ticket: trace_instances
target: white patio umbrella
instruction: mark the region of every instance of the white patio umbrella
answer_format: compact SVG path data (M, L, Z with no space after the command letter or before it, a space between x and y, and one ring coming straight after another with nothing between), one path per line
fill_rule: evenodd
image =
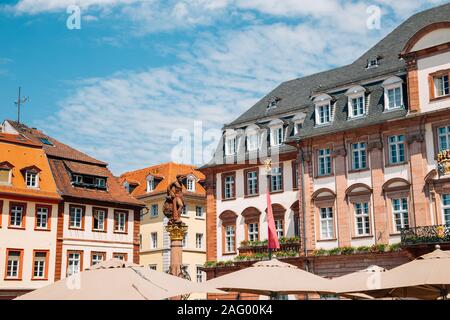
M161 272L151 270L150 268L124 262L120 261L106 261L82 272L78 273L47 286L33 291L17 298L19 300L158 300L193 293L202 293L206 292L215 293L222 293L220 291L208 286L202 285Z
M282 262L276 259L268 261L263 261L256 263L252 266L208 281L204 284L221 290L231 292L250 293L274 297L278 295L309 293L331 293L330 288L330 280L326 279L303 270L293 265Z
M394 297L407 298L430 299L435 299L440 298L447 299L448 292L450 285L450 252L438 249L433 252L422 256L412 261L383 273L378 282L375 282L372 288L355 287L347 292L361 292L376 297Z

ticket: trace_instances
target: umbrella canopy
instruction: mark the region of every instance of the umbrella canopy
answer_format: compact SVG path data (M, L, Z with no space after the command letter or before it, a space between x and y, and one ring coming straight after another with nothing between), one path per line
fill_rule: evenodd
M372 286L376 286L380 279L387 270L381 267L374 265L362 270L339 277L333 278L330 282L331 287L334 293L345 295L344 293L350 292L354 292L356 287L362 291L366 290Z
M121 261L106 261L87 270L56 282L50 285L21 296L16 299L21 300L158 300L176 296L183 295L195 292L198 293L208 292L213 293L221 293L221 292L209 286L202 285L161 272L154 271L147 267L137 266Z
M346 292L361 292L366 293L375 297L394 297L428 299L436 299L440 297L446 298L448 294L448 290L450 286L450 252L438 249L433 252L422 256L410 262L383 273L378 282L371 288L356 287Z
M316 293L325 292L330 294L330 280L328 280L298 268L296 266L282 262L276 259L268 261L263 261L256 263L252 266L220 277L208 281L204 284L226 291L246 293L252 293L261 295L272 296L285 294Z

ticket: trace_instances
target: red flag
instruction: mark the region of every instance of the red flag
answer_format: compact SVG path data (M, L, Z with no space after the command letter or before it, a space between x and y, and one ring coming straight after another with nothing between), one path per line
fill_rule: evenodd
M269 187L267 189L267 212L268 234L268 248L271 249L280 249L280 246L277 234L276 229L273 213L270 196Z

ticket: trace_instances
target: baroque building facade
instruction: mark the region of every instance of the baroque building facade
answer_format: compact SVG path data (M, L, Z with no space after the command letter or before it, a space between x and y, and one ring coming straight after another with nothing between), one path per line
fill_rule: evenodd
M348 268L321 269L308 258L321 250L331 250L335 248L362 247L384 244L400 244L403 249L397 256L402 256L398 263L403 262L436 242L446 246L450 239L450 177L449 166L450 132L450 5L446 4L417 14L407 20L350 65L285 82L276 88L233 122L225 126L223 138L212 161L201 168L206 176L207 214L207 261L234 260L246 250L247 242L267 239L266 206L265 193L270 190L278 234L287 237L298 236L300 242L298 265L310 264L309 270L328 277L360 269L368 260L363 256ZM269 157L272 161L271 171L266 179L264 162ZM386 258L375 262L392 267ZM213 277L217 270L207 274Z

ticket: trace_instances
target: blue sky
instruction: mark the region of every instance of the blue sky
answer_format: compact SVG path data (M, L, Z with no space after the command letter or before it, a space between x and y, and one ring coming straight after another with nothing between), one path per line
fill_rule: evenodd
M294 0L92 0L7 0L0 3L0 119L16 118L15 101L19 85L31 101L24 107L22 118L25 122L108 163L115 174L170 160L200 164L208 160L207 149L203 157L175 158L178 135L193 138L194 127L202 126L205 140L213 141L223 124L232 120L283 81L350 63L413 13L449 1L429 0L390 1ZM81 29L69 30L66 25L68 5L77 4L81 11ZM380 29L366 27L374 5L381 10Z

